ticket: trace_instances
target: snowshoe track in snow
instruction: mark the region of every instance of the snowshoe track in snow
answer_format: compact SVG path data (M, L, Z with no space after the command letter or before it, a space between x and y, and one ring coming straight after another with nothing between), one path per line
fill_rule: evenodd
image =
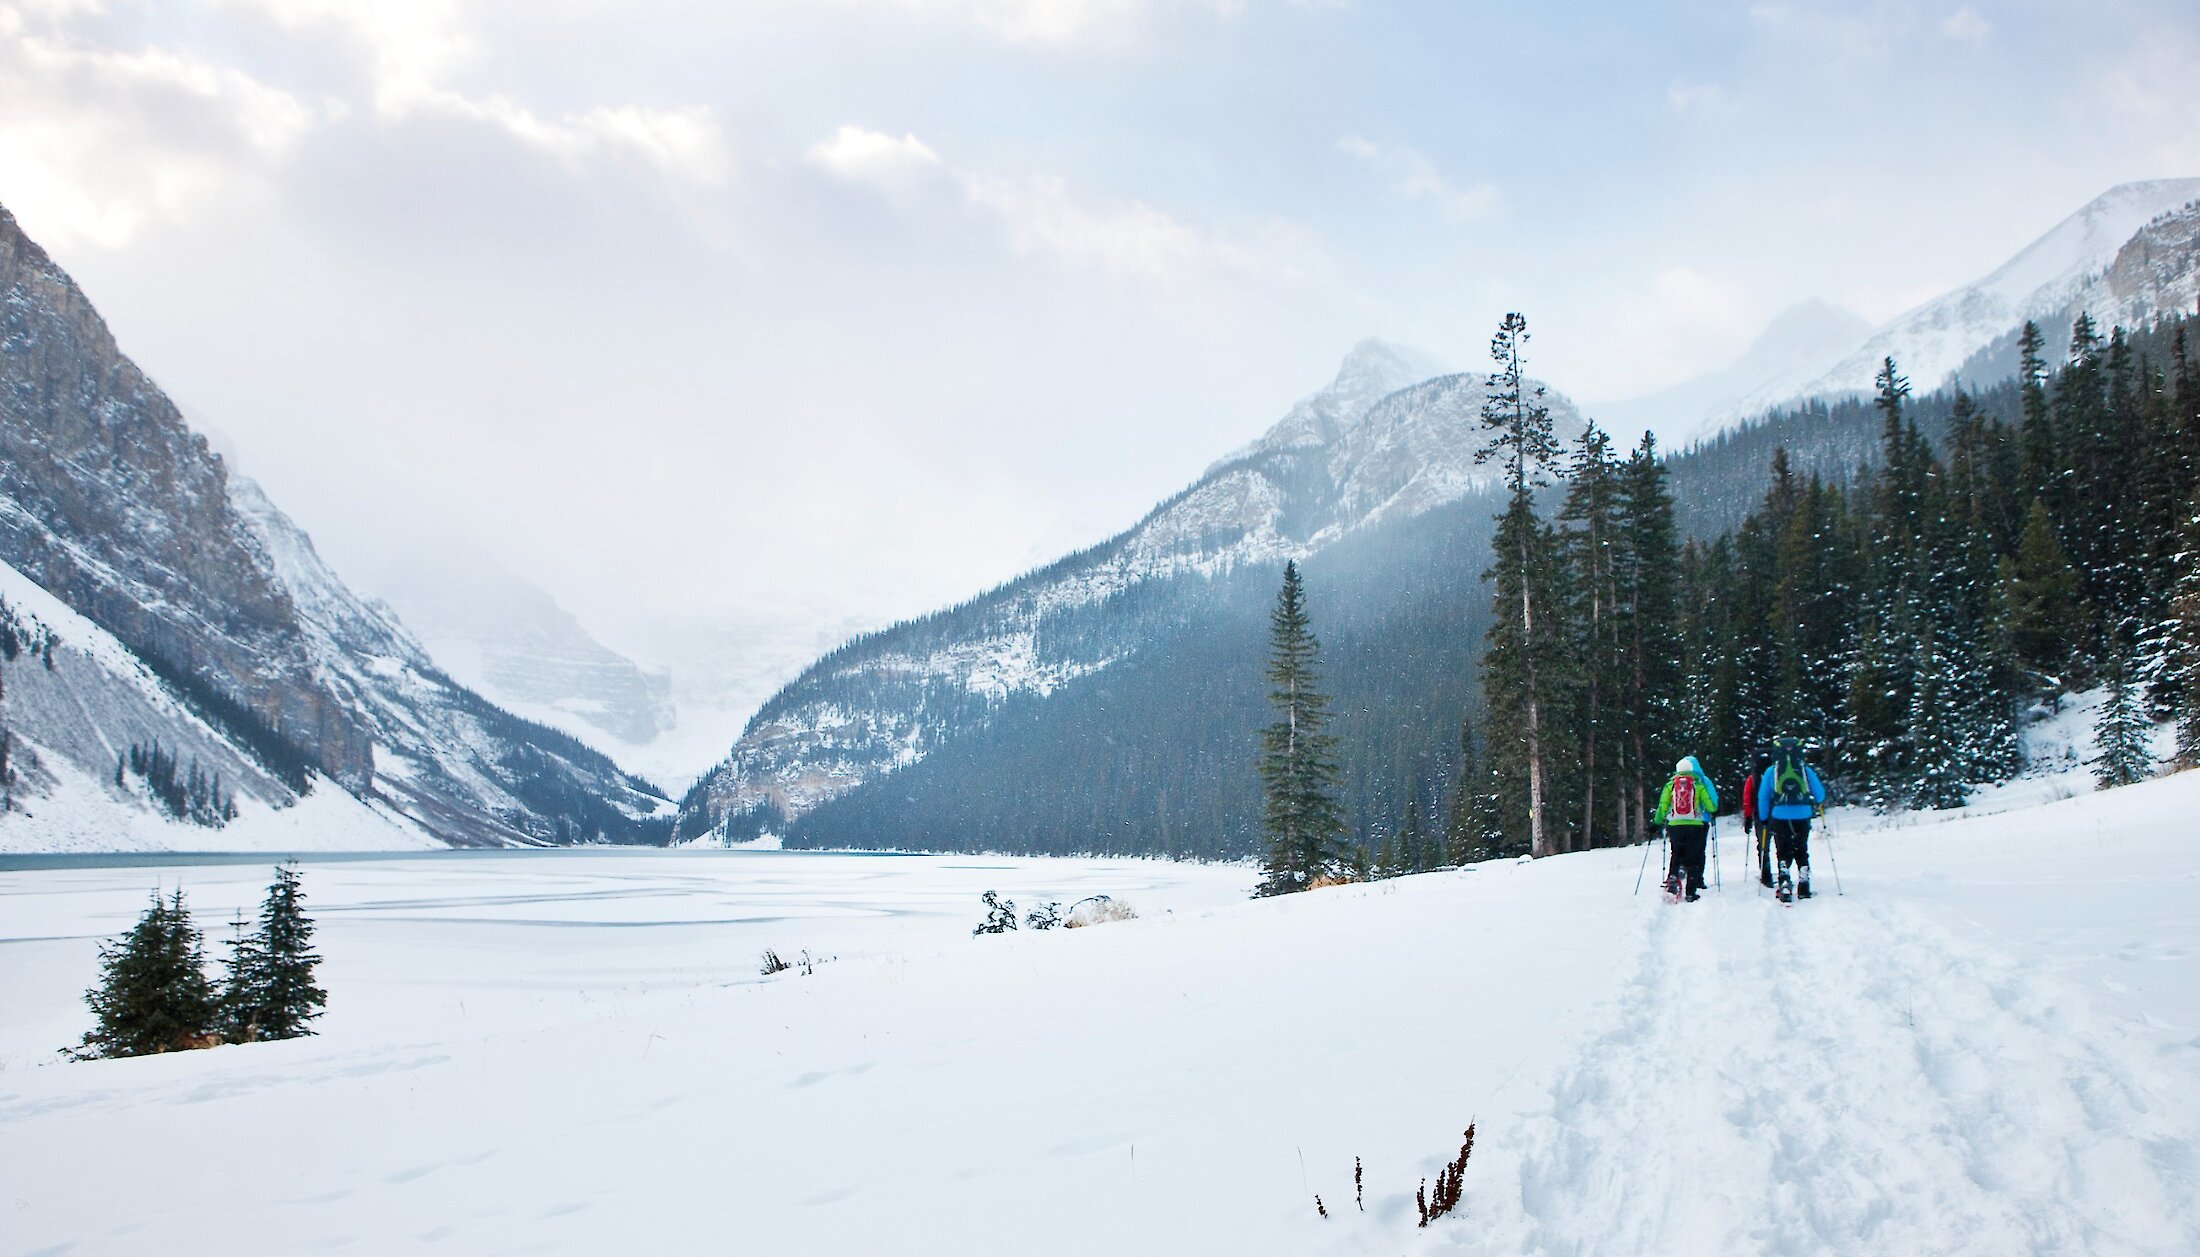
M1634 940L1637 959L1613 1024L1560 1074L1548 1116L1523 1149L1517 1195L1490 1181L1469 1196L1483 1224L1457 1228L1469 1251L1583 1255L1602 1253L1931 1254L2188 1254L2200 1251L2194 1212L2200 1147L2138 1045L2092 1018L2077 993L2031 977L1897 905L1828 896L1787 910L1753 896L1707 898L1698 911L1648 913Z

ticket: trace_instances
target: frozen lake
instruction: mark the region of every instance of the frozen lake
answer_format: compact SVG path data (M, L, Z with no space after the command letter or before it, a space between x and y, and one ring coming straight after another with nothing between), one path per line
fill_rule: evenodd
M1079 860L790 852L674 852L596 850L304 856L300 859L331 1004L318 1029L326 1041L372 1043L441 1032L462 1020L549 1022L613 1015L630 998L756 982L762 950L842 957L930 951L966 942L982 913L981 892L995 888L1024 906L1108 893L1148 916L1244 899L1257 875L1252 868L1128 860ZM97 977L97 943L126 931L154 892L182 887L217 959L234 916L253 914L270 878L273 856L227 855L0 856L0 1070L53 1061L89 1026L82 993Z

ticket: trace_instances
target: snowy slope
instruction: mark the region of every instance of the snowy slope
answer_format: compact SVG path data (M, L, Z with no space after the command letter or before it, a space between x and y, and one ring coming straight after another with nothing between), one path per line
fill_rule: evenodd
M1788 395L1803 382L1817 377L1872 333L1872 326L1855 313L1818 299L1803 301L1776 316L1733 364L1686 382L1639 397L1589 407L1600 424L1627 438L1654 430L1665 449L1680 449L1716 430L1756 398Z
M973 729L1011 695L1044 695L1149 646L1158 625L1189 621L1191 602L1162 595L1097 630L1062 631L1064 616L1175 580L1191 588L1244 567L1306 558L1348 537L1427 512L1495 482L1495 467L1475 464L1485 387L1481 376L1452 375L1416 380L1420 355L1369 340L1349 353L1331 384L1300 402L1259 440L1219 464L1119 536L941 613L857 639L825 656L759 709L730 753L683 802L683 833L765 815L795 816L864 782L913 764L945 741ZM1577 437L1585 422L1568 398L1552 393L1547 400L1562 439Z
M1818 850L1823 897L1784 909L1734 879L1689 908L1631 895L1639 853L1613 850L1245 903L1243 869L1138 920L1075 933L972 939L935 892L1107 886L1152 881L1081 862L845 861L739 900L744 856L535 857L474 889L447 878L465 865L318 867L333 1006L324 1038L140 1060L0 1070L0 1230L14 1251L99 1253L227 1251L244 1227L282 1235L295 1250L924 1254L1035 1244L1052 1253L1623 1254L2191 1254L2200 1246L2200 847L2177 822L2200 808L2200 773L1990 817L1840 834ZM0 873L0 995L49 1041L66 1032L99 935L120 929L144 895L144 871ZM1454 1151L1470 1119L1479 1133L1457 1216L1417 1229L1412 1194ZM165 874L215 920L255 893L265 871L181 869ZM765 938L844 956L810 976L756 977L752 957ZM1366 1166L1365 1213L1353 1206L1353 1159ZM222 1157L177 1158L175 1147L221 1147ZM905 923L882 949L881 914Z
M376 850L441 845L388 809L376 809L327 782L301 799L177 699L170 689L117 640L8 565L0 563L0 594L20 619L58 635L51 668L27 655L4 666L6 689L0 715L15 744L13 806L0 814L0 851L197 850ZM157 743L185 762L195 762L233 792L239 816L218 829L183 824L156 810L139 785L118 788L112 779L116 760L134 744Z
M2066 318L2074 305L2109 269L2123 247L2151 221L2200 198L2200 179L2172 179L2120 184L2076 212L1986 277L1897 317L1832 366L1801 382L1778 382L1740 400L1729 413L1735 416L1759 413L1771 405L1804 397L1826 397L1868 391L1883 359L1891 355L1920 392L1940 386L1975 352L2030 318L2047 322ZM2138 317L2142 311L2119 311L2117 317Z
M645 746L675 726L675 716L668 677L645 669L597 639L546 590L473 547L442 540L427 542L378 573L351 573L354 580L388 603L453 678L505 707L589 741L622 747Z
M238 476L230 489L240 517L272 560L276 573L298 605L318 679L363 719L375 736L377 775L375 795L456 845L501 845L599 835L584 829L579 835L552 832L541 822L556 813L525 793L526 786L560 778L593 795L611 823L654 815L666 802L640 790L606 758L546 730L530 730L449 678L387 608L359 597L318 557L309 538L268 500L254 482Z

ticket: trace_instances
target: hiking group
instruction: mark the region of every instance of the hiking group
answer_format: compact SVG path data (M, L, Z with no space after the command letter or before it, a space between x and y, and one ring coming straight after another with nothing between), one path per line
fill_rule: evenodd
M1811 897L1809 843L1811 821L1823 813L1826 794L1823 782L1805 759L1800 740L1783 736L1768 750L1756 755L1741 788L1740 809L1745 836L1754 836L1759 880L1783 902ZM1705 868L1710 829L1720 809L1719 794L1695 756L1678 761L1674 774L1661 791L1651 822L1663 829L1670 855L1664 889L1669 899L1682 902L1697 901L1705 885Z

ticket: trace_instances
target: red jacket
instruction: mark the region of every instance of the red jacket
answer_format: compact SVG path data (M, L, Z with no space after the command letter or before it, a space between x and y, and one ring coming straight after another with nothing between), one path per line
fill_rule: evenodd
M1756 797L1758 786L1758 773L1752 772L1746 777L1742 792L1742 814L1745 829L1749 828L1757 812Z

